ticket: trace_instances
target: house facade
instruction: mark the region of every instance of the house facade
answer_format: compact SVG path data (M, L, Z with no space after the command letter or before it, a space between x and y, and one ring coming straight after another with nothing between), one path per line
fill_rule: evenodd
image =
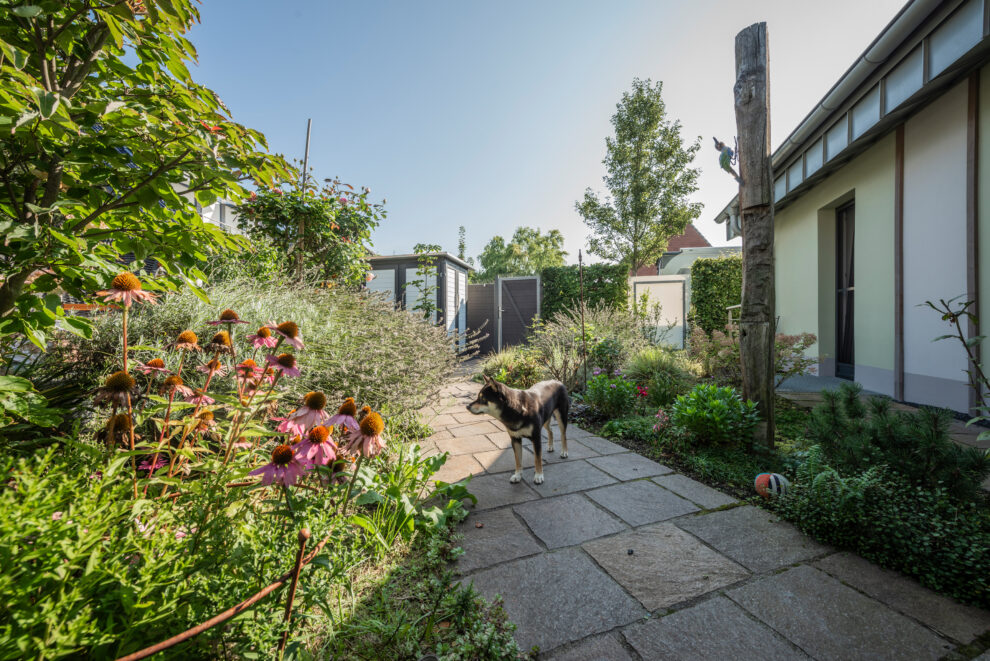
M932 340L952 330L925 302L962 296L977 303L973 311L990 321L990 0L947 1L912 0L901 11L773 155L775 222L774 248L778 333L815 332L820 373L855 380L865 388L906 402L936 405L966 412L976 404L967 380L968 358L958 342ZM738 208L735 199L716 218L726 224L729 239L740 234ZM971 337L979 334L975 323L965 328Z

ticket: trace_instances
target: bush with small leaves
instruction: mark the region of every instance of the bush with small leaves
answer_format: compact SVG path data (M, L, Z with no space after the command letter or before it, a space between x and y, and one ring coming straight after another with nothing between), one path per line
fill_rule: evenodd
M728 445L749 441L753 434L758 417L756 402L748 401L744 402L736 390L730 387L720 387L713 384L698 384L692 391L685 395L678 396L671 408L670 415L672 424L685 430L699 443L723 444Z

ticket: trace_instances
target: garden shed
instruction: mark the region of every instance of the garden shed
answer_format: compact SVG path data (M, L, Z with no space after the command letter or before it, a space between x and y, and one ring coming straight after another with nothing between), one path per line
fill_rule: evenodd
M468 287L468 272L473 268L462 260L446 252L375 256L369 258L371 280L367 284L367 290L384 294L398 306L410 310L414 310L423 295L435 295L436 310L433 321L444 325L450 334L464 334L466 330ZM417 274L423 258L434 260L434 265L425 278Z

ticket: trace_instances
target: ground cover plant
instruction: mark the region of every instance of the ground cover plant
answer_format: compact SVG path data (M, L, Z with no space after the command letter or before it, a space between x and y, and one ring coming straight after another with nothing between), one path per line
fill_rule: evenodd
M0 490L0 528L4 536L1 589L9 598L0 617L0 656L114 658L165 639L216 614L259 591L293 566L303 528L311 533L308 561L298 584L289 653L303 655L332 642L335 630L353 619L354 574L422 540L442 534L463 512L464 487L431 481L446 456L423 458L408 440L425 431L403 416L385 416L351 397L334 402L324 390L279 389L279 383L309 380L301 359L313 343L308 327L293 320L271 321L244 318L232 308L215 311L210 319L148 344L133 345L134 308L153 305L155 298L132 273L119 273L103 297L120 308L120 365L91 394L97 422L93 436L81 430L61 436L46 450L18 458L11 452L3 460L4 489ZM167 654L187 656L275 656L289 626L281 617L287 597L285 585L249 611L203 633ZM471 633L469 624L420 638L429 650Z

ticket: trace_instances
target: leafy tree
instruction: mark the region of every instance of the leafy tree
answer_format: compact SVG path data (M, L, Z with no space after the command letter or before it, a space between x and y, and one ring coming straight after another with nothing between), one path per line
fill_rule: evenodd
M693 144L685 146L681 134L681 122L668 119L661 93L662 82L634 79L632 93L624 93L612 118L616 136L606 139L607 153L604 162L609 173L603 179L611 194L603 199L589 188L575 206L592 232L588 251L607 260L626 263L633 271L662 257L670 238L682 233L688 224L700 215L702 204L688 202L688 196L696 190L699 169L688 167L700 147L700 136Z
M56 325L84 333L90 328L84 318L66 316L60 304L59 290L85 300L108 285L109 277L120 269L120 257L131 252L139 261L152 256L162 265L165 275L147 284L150 289L172 289L205 277L199 267L211 254L237 252L246 242L202 220L196 205L210 205L221 197L237 200L247 193L239 182L250 179L264 186L291 172L287 163L266 153L264 135L231 121L229 112L215 93L193 81L186 66L197 54L184 35L199 16L192 0L35 0L0 0L0 221L0 334L0 338L26 337L43 349L50 329Z
M371 233L385 215L383 204L369 202L370 189L362 188L358 193L351 185L328 180L321 190L309 184L304 191L297 185L283 185L254 193L238 207L240 225L251 237L270 241L286 255L298 256L301 218L303 222L302 244L304 272L316 273L324 279L353 284L364 283L368 269L367 257L371 244Z
M514 276L538 274L545 268L564 265L567 252L563 251L564 238L559 230L553 229L542 235L538 228L518 227L508 244L500 235L495 235L485 247L479 258L480 271L472 274L474 282L493 282L497 276Z

